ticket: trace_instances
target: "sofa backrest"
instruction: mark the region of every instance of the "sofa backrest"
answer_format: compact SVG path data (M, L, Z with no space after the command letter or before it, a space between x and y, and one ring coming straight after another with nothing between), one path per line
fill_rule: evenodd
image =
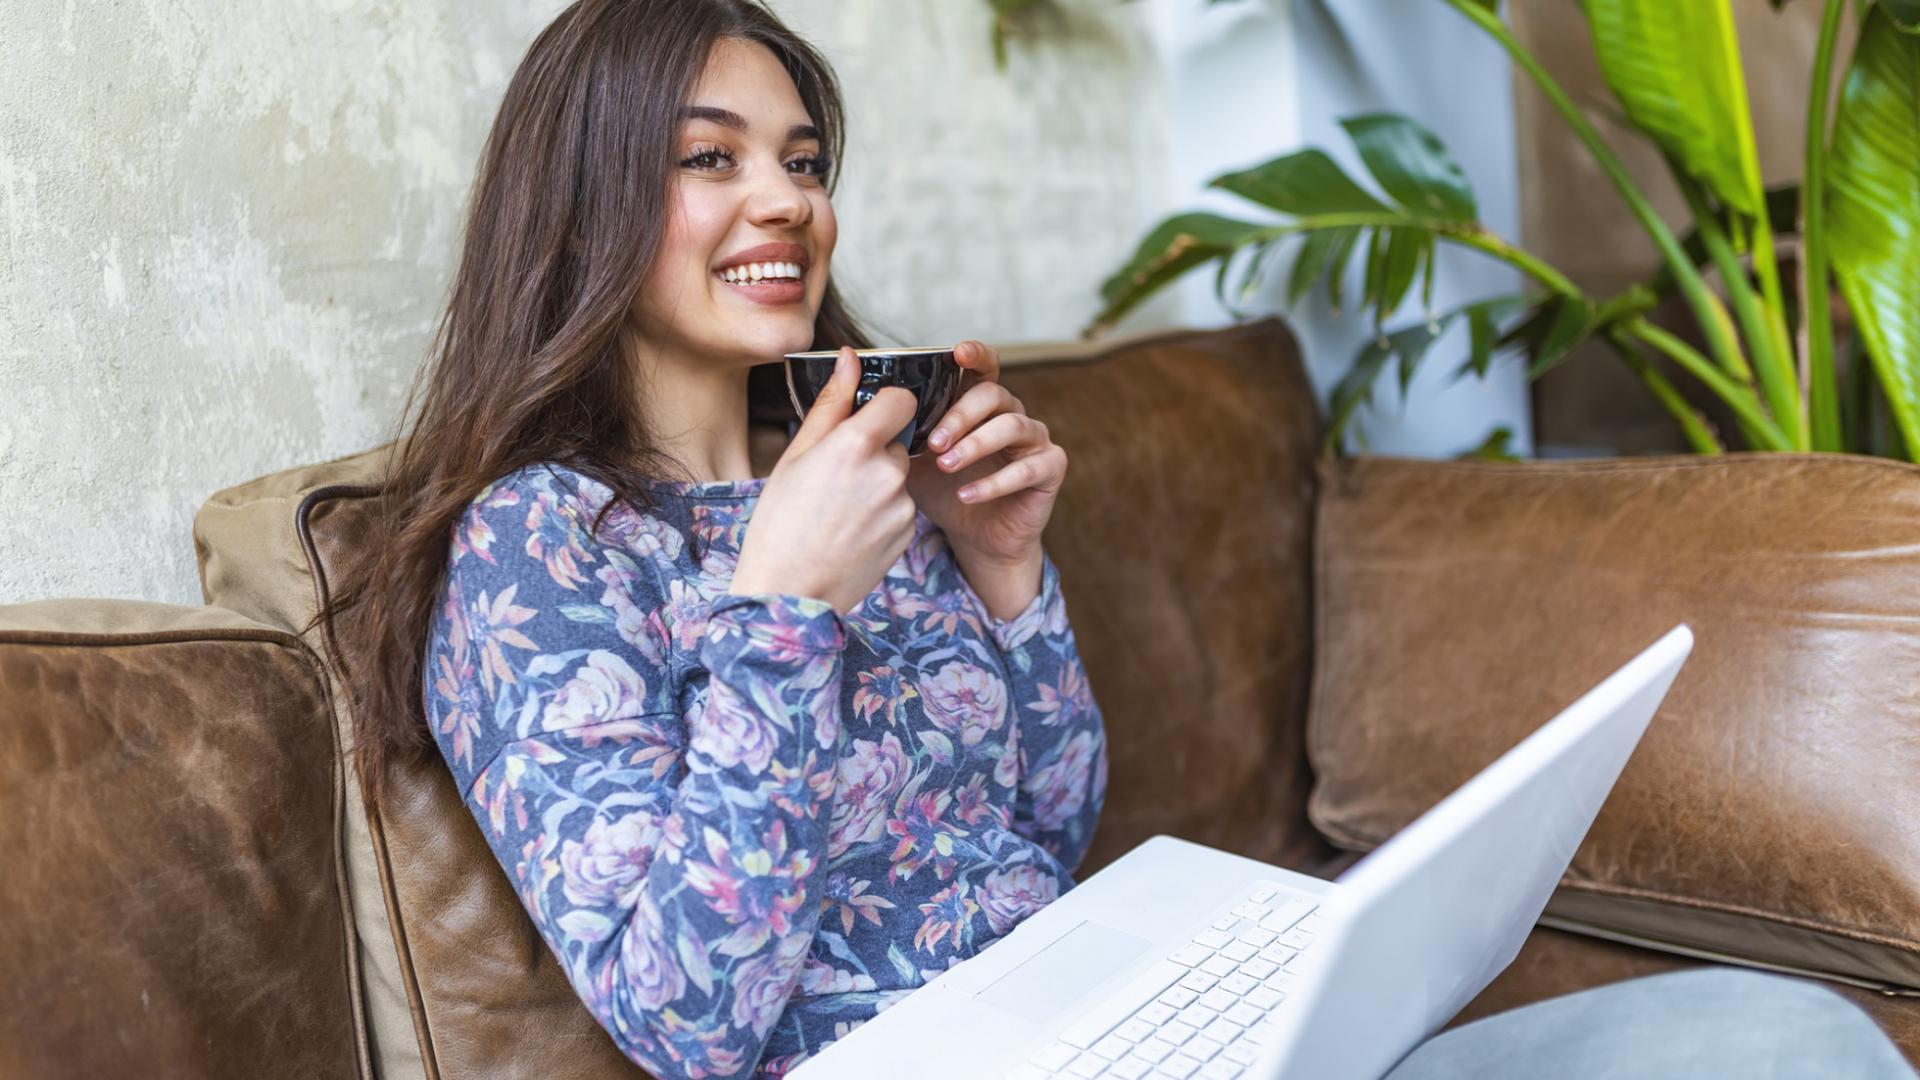
M1109 798L1083 877L1154 833L1166 832L1273 862L1300 862L1326 850L1304 821L1308 779L1300 753L1310 655L1310 552L1317 414L1293 338L1277 319L1222 330L1172 332L1096 344L1005 348L1003 380L1069 453L1069 473L1045 541L1060 574L1086 672L1111 733ZM369 814L353 789L343 829L375 1053L382 1077L604 1077L636 1074L576 998L522 909L443 767L387 777L393 800ZM385 460L384 449L269 476L213 495L196 518L195 534L206 598L290 631L304 627L344 564L372 543L368 508Z
M325 676L313 653L295 636L224 610L117 600L54 600L0 607L0 888L0 1075L15 1080L62 1077L373 1077L360 1001L356 929L348 911L338 823L345 795Z
M1696 645L1548 909L1548 924L1651 948L1814 974L1899 995L1920 992L1920 696L1920 467L1844 455L1746 454L1711 457L1504 464L1367 459L1330 464L1322 483L1317 552L1318 657L1308 747L1317 779L1312 819L1336 843L1362 851L1382 841L1679 621L1692 626Z

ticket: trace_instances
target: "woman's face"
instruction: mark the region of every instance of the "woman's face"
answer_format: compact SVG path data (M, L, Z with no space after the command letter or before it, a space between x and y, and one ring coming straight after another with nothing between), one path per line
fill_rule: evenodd
M826 190L823 145L791 79L771 50L756 43L729 38L717 42L680 125L676 173L669 186L668 216L661 253L634 303L639 330L646 347L697 362L752 364L777 360L784 353L810 349L838 229Z

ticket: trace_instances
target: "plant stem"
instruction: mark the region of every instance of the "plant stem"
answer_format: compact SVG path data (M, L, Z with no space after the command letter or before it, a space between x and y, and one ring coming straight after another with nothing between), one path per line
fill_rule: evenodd
M1801 287L1802 299L1802 323L1807 335L1808 390L1812 448L1820 450L1843 450L1830 309L1824 194L1831 67L1837 45L1837 31L1847 0L1827 0L1817 44L1809 99L1804 170L1801 195L1802 219Z
M1701 381L1727 404L1758 438L1764 450L1792 450L1794 446L1766 414L1752 390L1734 381L1687 343L1641 318L1635 318L1620 325L1623 332L1667 356Z
M1616 327L1609 330L1605 339L1620 358L1642 381L1653 395L1677 421L1688 442L1696 452L1709 455L1724 453L1724 448L1702 416L1666 378L1639 352L1630 339Z
M1729 297L1754 358L1761 388L1773 417L1798 447L1804 448L1796 380L1790 359L1780 354L1767 316L1727 238L1727 234L1699 184L1669 159L1676 181L1696 222L1701 242L1726 283Z
M1374 212L1348 212L1297 217L1289 225L1277 227L1284 231L1311 231L1321 229L1361 227L1381 228L1414 227L1424 230L1441 239L1482 252L1512 265L1554 293L1569 296L1581 296L1581 290L1562 274L1537 256L1515 246L1476 223L1409 218L1399 214Z
M1729 373L1745 369L1731 320L1725 309L1706 285L1673 235L1635 184L1613 151L1558 84L1514 38L1493 10L1476 0L1446 0L1452 7L1494 37L1535 83L1583 142L1653 241L1668 265L1675 281L1691 307L1716 358Z

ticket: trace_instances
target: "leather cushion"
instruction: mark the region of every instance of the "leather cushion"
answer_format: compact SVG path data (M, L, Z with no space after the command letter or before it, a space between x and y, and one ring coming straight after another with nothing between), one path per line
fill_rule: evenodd
M1083 876L1155 833L1168 832L1272 861L1300 861L1328 850L1304 820L1308 778L1299 752L1308 675L1311 517L1318 421L1293 338L1277 319L1216 331L1178 331L1090 344L1005 347L1003 380L1070 454L1069 478L1048 529L1047 544L1067 592L1083 662L1109 724L1112 749L1109 800ZM353 852L356 904L367 908L360 885L378 875L390 911L360 915L368 939L392 923L398 950L365 949L371 971L388 964L407 991L421 1038L412 1075L565 1078L635 1074L578 1001L526 917L443 767L390 777L395 803L366 821L365 841ZM204 587L209 598L279 625L302 626L340 564L370 542L368 505L382 450L256 480L212 497L195 520ZM392 1014L375 1010L380 1061L404 1056ZM769 466L785 438L773 428L755 431L755 460Z
M1920 987L1920 737L1920 699L1913 691L1920 655L1920 468L1841 455L1734 455L1726 457L1503 464L1364 459L1330 465L1323 476L1316 550L1317 647L1308 749L1316 779L1309 813L1334 843L1361 850L1381 842L1676 623L1691 624L1697 644L1548 909L1548 923L1643 945L1890 987Z
M6 851L0 928L0 1076L371 1077L360 1016L352 924L346 915L336 824L341 793L325 686L313 655L292 636L224 611L117 600L55 600L0 607L0 847Z

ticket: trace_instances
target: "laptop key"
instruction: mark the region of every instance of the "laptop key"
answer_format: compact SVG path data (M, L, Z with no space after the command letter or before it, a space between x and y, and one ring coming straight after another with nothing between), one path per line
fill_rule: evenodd
M1097 1077L1106 1070L1107 1061L1090 1055L1083 1054L1068 1066L1067 1071L1070 1075L1087 1078Z
M1217 984L1218 978L1202 970L1196 970L1189 971L1179 981L1179 985L1188 989L1198 992L1204 992Z
M1135 1048L1134 1054L1152 1063L1158 1063L1175 1052L1176 1046L1159 1038L1152 1038Z
M1310 900L1296 898L1287 901L1277 906L1268 914L1259 920L1259 925L1264 929L1284 934L1316 908L1317 904Z
M1051 1070L1043 1069L1028 1063L1015 1067L1003 1080L1048 1080L1055 1075Z
M1244 962L1240 965L1239 972L1255 979L1264 979L1278 969L1279 965L1264 959L1257 958Z
M1244 928L1238 933L1237 938L1257 948L1265 947L1276 939L1277 935L1272 931L1261 928L1256 925Z
M1198 993L1184 986L1175 986L1162 993L1155 1003L1176 1010L1190 1004L1198 998ZM1163 1023L1164 1019L1158 1020L1148 1017L1150 1023ZM1147 1010L1153 1006L1141 1009L1141 1015L1145 1016Z
M1277 964L1284 964L1293 959L1299 950L1277 942L1264 947L1259 954L1261 958Z
M1219 930L1209 929L1197 933L1194 937L1194 942L1205 946L1210 950L1219 949L1232 943L1235 939L1232 934Z
M1214 930L1231 932L1242 920L1237 916L1230 913L1215 920L1211 925Z
M1115 1029L1113 1035L1125 1040L1129 1044L1136 1044L1151 1036L1160 1022L1143 1018L1147 1009L1143 1009L1133 1017ZM1165 1009L1165 1007L1155 1003L1145 1008ZM1171 1010L1166 1010L1167 1017L1173 1015Z
M1257 954L1257 948L1245 942L1232 940L1220 947L1220 955L1226 956L1237 962L1246 960Z
M1214 1020L1219 1015L1219 1011L1204 1004L1204 996L1202 1001L1197 1001L1180 1011L1179 1018L1184 1022L1196 1028L1203 1028ZM1209 991L1210 995L1216 991Z
M1171 1077L1175 1080L1185 1080L1199 1069L1200 1063L1185 1055L1177 1053L1159 1064L1156 1072Z
M1196 1028L1177 1019L1164 1026L1157 1034L1158 1038L1177 1047L1200 1032Z
M1197 969L1217 977L1223 977L1232 973L1237 967L1237 962L1222 955L1215 955L1197 965Z
M1215 956L1215 948L1197 942L1184 945L1171 953L1169 959L1176 963L1190 968L1199 966Z
M1151 1001L1183 975L1197 974L1169 961L1161 960L1144 971L1061 1032L1058 1038L1077 1047L1088 1048L1129 1017L1139 1008Z
M1263 985L1252 990L1245 995L1245 1002L1257 1009L1270 1010L1284 1000L1286 994Z
M1225 1050L1221 1043L1202 1035L1194 1038L1182 1047L1181 1052L1188 1055L1201 1062L1206 1062Z
M1217 1042L1225 1044L1231 1042L1242 1034L1242 1027L1223 1017L1209 1026L1203 1034Z
M1243 1070L1241 1066L1224 1058L1220 1058L1206 1064L1200 1071L1195 1074L1195 1080L1233 1080L1242 1075Z
M1096 1055L1110 1062L1120 1060L1133 1050L1133 1043L1110 1034L1094 1045L1088 1052Z
M1217 1012L1225 1010L1238 1003L1236 995L1220 987L1216 987L1201 995L1199 1000L1201 1004Z
M1267 915L1272 910L1268 905L1255 903L1250 901L1244 901L1231 909L1232 913L1241 917L1254 920L1258 920Z
M1243 1026L1249 1026L1262 1021L1265 1015L1263 1011L1241 1001L1225 1011L1224 1015L1229 1019Z
M1222 980L1218 988L1237 996L1245 995L1260 984L1258 980L1240 972L1235 972Z
M1262 1047L1259 1040L1244 1036L1227 1047L1222 1057L1244 1066L1251 1065L1258 1057Z
M1314 935L1307 931L1296 929L1282 936L1281 943L1290 947L1303 950L1313 941Z
M1276 885L1264 884L1255 888L1248 898L1254 902L1263 903L1272 898L1280 890Z
M1110 1066L1108 1075L1118 1077L1122 1080L1136 1080L1150 1072L1153 1067L1152 1063L1145 1060L1135 1055L1130 1056Z

